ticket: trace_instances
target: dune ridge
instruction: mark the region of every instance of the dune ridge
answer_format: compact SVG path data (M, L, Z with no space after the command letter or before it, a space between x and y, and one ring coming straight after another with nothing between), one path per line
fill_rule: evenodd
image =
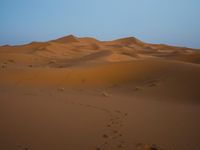
M108 50L119 57L126 57L123 55L129 56L128 62L132 56L134 60L136 58L133 56L137 56L137 59L142 59L147 57L154 58L168 59L188 62L195 63L200 63L200 53L198 50L182 47L176 47L160 44L151 44L145 43L139 40L134 37L130 37L116 40L112 41L100 41L93 38L79 38L72 35L67 36L46 42L33 42L29 44L18 46L1 46L0 49L1 57L9 53L14 53L33 54L37 56L51 58L61 59L76 58L80 58L86 55L100 51Z

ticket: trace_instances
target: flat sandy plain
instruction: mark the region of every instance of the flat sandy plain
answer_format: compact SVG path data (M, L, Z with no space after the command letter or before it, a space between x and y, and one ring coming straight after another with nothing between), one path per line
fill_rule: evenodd
M0 47L0 150L162 150L200 150L200 51L196 49L192 49L183 47L175 47L162 44L151 44L145 43L133 37L125 38L112 41L100 41L93 38L79 38L72 35L46 42L34 42L24 45L13 46L7 45Z

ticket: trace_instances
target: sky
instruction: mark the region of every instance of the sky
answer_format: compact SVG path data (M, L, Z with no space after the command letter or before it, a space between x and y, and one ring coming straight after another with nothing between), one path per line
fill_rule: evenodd
M153 43L161 43L179 46L183 46L196 48L200 48L200 0L0 0L0 45L9 44L24 44L33 41L46 41L71 34L80 37L94 37L101 40L111 40L120 38L133 36L146 42Z

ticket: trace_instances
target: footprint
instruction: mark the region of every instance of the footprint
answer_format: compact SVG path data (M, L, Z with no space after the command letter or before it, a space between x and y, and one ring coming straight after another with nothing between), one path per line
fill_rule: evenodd
M50 59L49 64L55 64L57 62L55 60L51 60Z
M124 147L120 144L116 146L119 148L123 148Z
M103 134L102 137L104 138L108 138L110 137L106 134Z
M108 124L107 127L111 128L110 127L112 126Z
M124 113L124 116L128 116L128 113Z
M82 81L80 82L85 83L86 81L86 79L84 78L80 80Z
M9 59L8 62L13 63L15 63L15 60L11 59Z
M3 69L7 67L4 65L2 65L1 68L3 68Z
M136 87L132 90L136 92L137 91L142 90L138 87Z
M21 145L18 145L16 146L22 150L29 150L29 148Z
M162 150L162 149L158 147L154 144L147 144L140 143L136 144L136 150Z
M119 132L116 130L114 130L113 133L116 134Z

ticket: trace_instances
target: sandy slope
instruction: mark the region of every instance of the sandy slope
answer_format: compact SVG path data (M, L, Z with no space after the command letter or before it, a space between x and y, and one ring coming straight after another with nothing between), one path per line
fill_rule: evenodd
M60 150L64 149L79 150L113 150L117 149L128 150L148 150L165 149L186 150L190 149L193 150L200 149L200 134L199 130L200 122L200 91L200 52L194 49L179 47L175 47L159 44L147 44L133 37L110 41L99 41L93 38L79 38L72 35L47 42L33 42L27 45L13 46L8 45L0 47L0 118L1 122L0 131L0 149L9 150L13 149L20 150Z

